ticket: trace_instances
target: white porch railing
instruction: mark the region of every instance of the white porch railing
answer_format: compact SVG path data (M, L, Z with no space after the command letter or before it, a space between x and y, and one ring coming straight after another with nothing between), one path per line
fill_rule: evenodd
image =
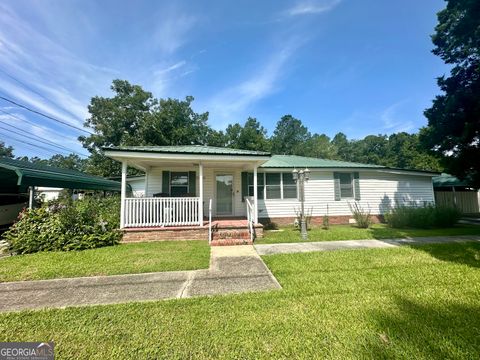
M245 198L246 208L247 215L248 227L250 235L250 239L253 243L254 237L254 208L248 198Z
M203 219L200 219L200 214L199 207L201 206L199 197L180 197L176 198L170 197L161 198L153 197L147 198L125 198L125 212L124 227L131 227L169 226L195 225L199 225L203 223Z

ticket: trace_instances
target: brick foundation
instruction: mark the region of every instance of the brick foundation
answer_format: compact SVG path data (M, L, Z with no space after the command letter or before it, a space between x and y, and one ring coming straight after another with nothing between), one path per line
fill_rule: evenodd
M125 229L123 233L122 243L157 241L182 240L208 240L208 227L204 227L202 228L199 227L195 228L178 228L170 229L162 228L164 229L149 228L137 228Z
M208 240L208 226L200 227L193 227L189 227L139 228L128 228L123 231L122 243L147 242L154 241L187 240ZM250 235L246 226L218 226L212 228L212 246L225 245L229 245L250 244ZM255 226L256 237L259 238L263 237L263 225L260 224Z
M263 224L267 229L271 227L282 226L286 226L294 224L295 217L277 217L273 218L259 218L259 222ZM349 224L351 218L353 221L353 217L349 215L342 216L329 216L330 225ZM323 216L313 216L311 219L311 225L317 226L321 226L323 223ZM372 215L371 219L373 223L383 223L384 219L383 215Z

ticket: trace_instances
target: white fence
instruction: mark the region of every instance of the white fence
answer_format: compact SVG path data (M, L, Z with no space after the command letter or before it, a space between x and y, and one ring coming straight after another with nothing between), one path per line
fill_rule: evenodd
M200 197L160 198L125 198L125 227L137 227L168 226L197 225L202 223L204 219L200 219L200 214L199 210L200 202Z

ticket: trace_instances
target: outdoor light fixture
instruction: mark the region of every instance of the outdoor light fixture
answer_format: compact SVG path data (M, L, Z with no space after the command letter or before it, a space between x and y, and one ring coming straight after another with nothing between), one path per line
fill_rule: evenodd
M306 240L308 236L307 231L305 211L304 203L305 201L305 182L309 181L310 174L310 170L307 168L298 171L294 168L292 172L292 176L297 185L298 191L299 200L301 204L300 224L301 230L301 235L303 240Z

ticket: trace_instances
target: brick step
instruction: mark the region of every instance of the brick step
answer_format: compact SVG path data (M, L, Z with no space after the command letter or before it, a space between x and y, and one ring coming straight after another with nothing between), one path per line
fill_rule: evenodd
M212 238L213 240L234 239L250 239L250 234L248 230L249 229L243 230L229 230L221 229L223 230L219 230L212 232Z
M249 240L251 239L221 239L217 240L212 240L210 244L212 246L223 246L242 245L250 245L254 244Z

